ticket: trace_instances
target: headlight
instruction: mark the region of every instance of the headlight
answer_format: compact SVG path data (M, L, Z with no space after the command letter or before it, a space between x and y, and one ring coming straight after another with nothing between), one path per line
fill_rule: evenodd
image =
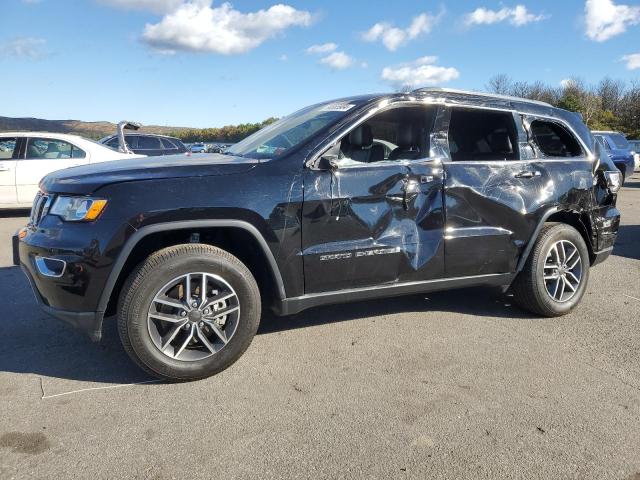
M48 214L57 215L66 221L92 221L96 219L104 209L108 200L85 197L77 197L59 196L55 201Z
M604 174L607 184L607 186L612 193L616 193L620 190L622 183L622 176L621 172L617 171L618 172L610 171L605 171Z

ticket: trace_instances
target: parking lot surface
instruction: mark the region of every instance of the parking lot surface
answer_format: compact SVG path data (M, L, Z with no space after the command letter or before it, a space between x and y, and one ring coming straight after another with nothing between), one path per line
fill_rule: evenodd
M25 212L0 213L0 290L3 300L0 333L0 478L492 478L584 478L639 479L640 471L640 175L636 174L622 191L618 203L624 217L613 257L592 270L587 294L575 312L558 319L538 318L513 306L509 296L492 289L471 289L319 308L286 318L265 317L251 348L234 366L212 378L194 383L164 384L145 376L129 360L119 344L113 321L106 321L105 339L96 346L81 334L40 312L21 270L11 266L10 235L26 221Z

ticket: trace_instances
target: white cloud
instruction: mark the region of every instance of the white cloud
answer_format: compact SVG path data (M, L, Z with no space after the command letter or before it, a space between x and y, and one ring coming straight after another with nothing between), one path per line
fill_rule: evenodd
M437 57L433 56L425 56L414 61L384 68L381 75L381 78L397 88L406 87L432 86L445 83L458 78L460 74L456 68L450 67L444 67L436 65Z
M625 55L620 59L625 62L626 62L626 66L628 70L633 70L640 69L640 53L634 53L636 54L631 54Z
M33 5L33 4L37 4L41 2L41 0L22 0L22 3Z
M323 57L320 61L321 64L325 65L334 70L342 70L347 69L353 66L355 62L353 58L342 51L337 51L339 52L334 52L325 57Z
M469 13L464 16L464 22L466 26L481 25L489 25L506 21L515 26L520 27L533 22L537 22L548 18L547 16L540 14L537 15L529 12L526 6L519 4L512 8L508 7L504 7L499 10L491 10L484 7L480 7Z
M161 14L168 13L174 11L184 4L186 0L97 0L102 4L118 8L129 10L143 10ZM34 0L26 0L30 2Z
M234 9L230 3L224 3L214 8L211 4L211 0L192 0L183 4L174 11L164 16L158 24L146 24L142 37L143 41L161 53L174 53L179 51L203 52L229 55L245 53L292 26L309 26L313 20L310 12L295 9L289 5L279 4L252 13L243 13Z
M602 42L625 32L628 26L635 25L640 23L640 6L631 6L622 4L617 5L611 0L587 0L585 6L585 15L586 35L591 39L595 41Z
M423 13L413 18L411 23L408 27L404 29L396 27L390 22L380 22L375 24L367 31L362 34L362 40L369 42L374 42L380 40L388 50L394 51L411 40L415 39L424 34L429 33L445 13L443 9L437 16L429 13Z
M332 52L336 50L338 46L337 44L330 42L331 43L317 44L312 46L306 49L307 54L319 54Z
M575 84L575 80L570 78L565 78L567 79L562 79L559 83L560 86L564 89L566 89L574 85Z
M47 42L44 39L31 37L19 37L0 44L0 57L15 57L20 58L39 59L46 55L43 49Z
M279 58L280 61L284 62L288 61L288 56L286 54L282 54Z

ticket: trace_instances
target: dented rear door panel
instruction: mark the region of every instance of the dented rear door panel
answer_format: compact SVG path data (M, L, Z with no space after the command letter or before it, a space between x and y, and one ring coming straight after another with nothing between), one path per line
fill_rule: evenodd
M446 164L445 208L446 212L446 276L472 275L514 272L524 248L531 239L538 225L549 211L559 206L564 210L583 212L589 209L592 183L590 162L585 159L551 160L532 160L519 161L465 162L451 162Z

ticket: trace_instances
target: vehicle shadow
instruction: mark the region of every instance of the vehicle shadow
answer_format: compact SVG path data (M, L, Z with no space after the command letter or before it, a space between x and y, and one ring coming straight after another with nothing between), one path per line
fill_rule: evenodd
M277 317L270 313L264 314L258 334L265 334L331 323L336 323L374 316L381 316L402 313L412 313L418 315L422 313L431 312L455 313L463 315L486 316L518 320L523 319L536 319L537 317L519 308L513 304L511 295L502 293L499 288L477 287L464 289L371 300L345 304L339 304L313 308L294 315L283 317Z
M9 372L40 375L53 378L101 383L132 383L150 380L129 358L120 344L114 318L105 319L103 339L99 344L92 343L84 334L65 324L44 314L37 305L27 281L19 268L15 267L0 268L0 291L7 300L4 305L5 314L0 317L0 338L12 340L0 342L0 372ZM258 334L267 334L322 324L344 322L364 317L402 313L421 313L429 311L453 312L463 314L521 319L535 317L511 305L510 298L497 289L478 288L465 290L463 294L458 291L442 292L314 308L289 317L277 317L269 312L264 314Z
M22 271L17 267L0 268L0 293L3 299L3 313L0 317L0 338L4 338L0 345L0 372L26 373L55 378L103 383L132 383L149 380L151 378L133 364L120 344L114 321L106 321L102 343L94 344L83 334L72 327L50 317L41 311L36 302L30 287Z
M21 217L28 217L30 213L30 209L3 209L1 210L0 211L0 218Z
M640 225L620 225L616 242L612 254L623 257L634 259L640 259Z

